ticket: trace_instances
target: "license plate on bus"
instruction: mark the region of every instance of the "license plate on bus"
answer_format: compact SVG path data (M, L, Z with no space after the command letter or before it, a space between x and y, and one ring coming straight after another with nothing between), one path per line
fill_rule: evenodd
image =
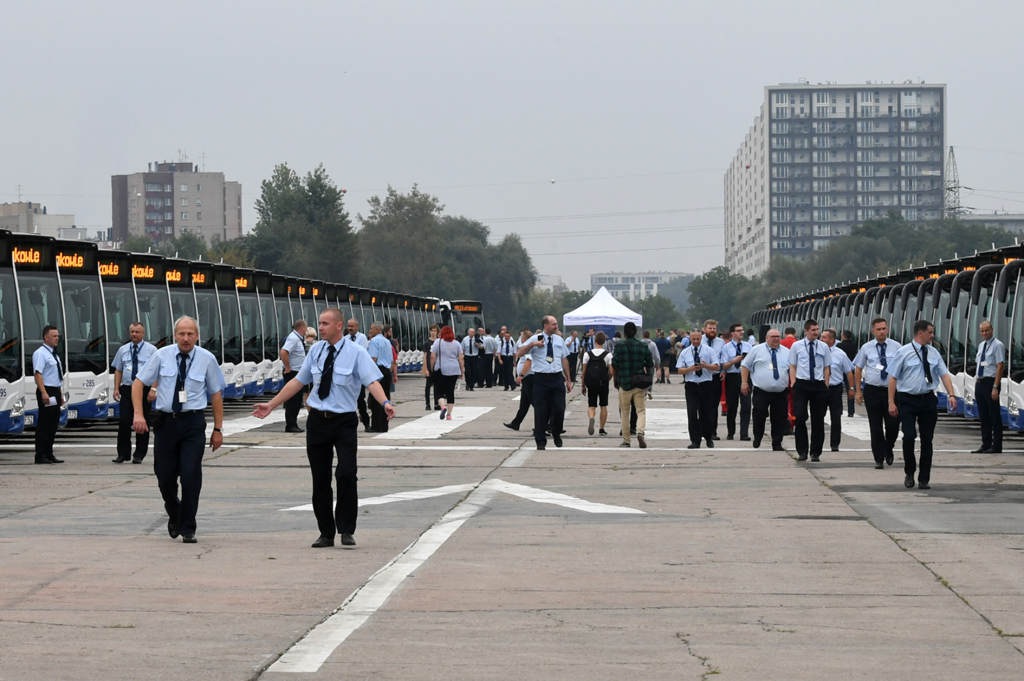
M71 419L76 419L78 418L78 414L77 410L68 410L68 418Z
M112 418L114 415L114 408L108 408L107 411L107 418Z
M34 425L35 418L34 415L26 415L25 420L25 426L29 426Z

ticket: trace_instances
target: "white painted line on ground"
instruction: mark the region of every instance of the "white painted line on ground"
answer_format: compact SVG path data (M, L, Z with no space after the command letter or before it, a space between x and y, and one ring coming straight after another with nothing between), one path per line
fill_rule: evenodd
M851 420L844 415L841 424L841 428L843 436L848 436L867 442L871 442L869 421L865 418ZM897 440L901 441L903 437L902 430L900 430ZM826 415L826 426L830 421Z
M534 448L527 449L522 447L517 450L501 464L501 467L508 468L516 468L521 467L532 457L533 453L538 451Z
M590 513L609 514L646 514L642 511L630 508L588 501L567 495L546 490L507 482L497 479L492 479L483 483L480 487L492 487L498 491L513 495L531 501L561 506Z
M463 484L461 485L452 485L435 488L396 493L377 497L372 497L359 500L359 507L378 505L401 501L427 499L445 495L470 491L476 487L472 484ZM280 510L287 511L313 511L312 503Z
M401 439L405 440L414 439L437 439L461 426L470 422L494 409L493 407L467 407L456 404L454 409L451 420L440 420L438 411L432 414L401 425L384 433L377 435L374 440L389 439Z
M646 408L645 439L650 440L684 440L688 438L687 409L656 409Z
M262 419L252 416L247 416L229 420L224 419L222 433L225 438L252 430L262 426L279 423L284 424L285 418L283 409L273 411L267 418ZM207 423L206 437L207 439L212 435L214 423L211 417ZM307 415L305 411L300 409L299 420L304 419Z
M521 397L522 396L518 395L514 397L509 400L515 402L520 401Z
M433 525L399 555L376 573L347 599L337 611L309 632L268 668L268 672L316 672L337 647L355 631L381 606L409 575L443 545L447 539L491 500L497 491L491 487L480 487Z

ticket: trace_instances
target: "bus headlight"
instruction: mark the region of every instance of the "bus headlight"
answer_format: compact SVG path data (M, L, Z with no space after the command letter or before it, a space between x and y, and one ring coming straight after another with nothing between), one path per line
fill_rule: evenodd
M240 372L239 373L235 381L235 385L238 390L244 388L244 373Z
M1008 407L1008 412L1011 417L1017 417L1019 414L1019 409L1014 400L1010 399Z
M974 405L974 394L968 391L965 391L964 399L965 405Z
M95 402L99 405L108 403L109 399L109 389L105 387L98 393L98 395Z
M11 418L15 418L20 417L24 415L25 406L26 402L24 397L19 397L12 406L11 413Z

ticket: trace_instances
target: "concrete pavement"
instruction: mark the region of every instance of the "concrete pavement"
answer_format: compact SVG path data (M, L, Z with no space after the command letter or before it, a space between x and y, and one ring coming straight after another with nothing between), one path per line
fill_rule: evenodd
M310 502L303 435L286 435L280 422L228 435L225 449L206 457L196 546L170 540L151 465L112 465L114 436L110 427L62 431L58 438L62 466L33 466L30 439L0 442L0 679L166 679L509 678L818 679L822 678L1017 679L1024 675L1024 446L1019 435L1008 436L1004 455L973 455L977 429L963 421L939 420L931 491L905 490L901 465L875 471L866 441L846 436L840 453L825 453L820 464L796 464L794 455L723 438L715 449L687 450L682 385L654 386L658 433L648 449L620 449L614 413L608 437L586 436L586 406L575 390L563 448L536 452L529 436L502 427L519 405L498 388L459 394L455 412L461 423L448 432L432 431L418 378L404 377L396 396L400 415L387 439L360 433L360 497L389 499L362 507L356 548L310 549L317 532L311 511L289 510ZM280 671L306 645L322 660L313 671ZM462 491L419 494L403 500L388 495L456 487ZM243 418L248 407L230 406L228 419ZM352 595L354 605L322 625ZM596 512L600 505L643 512ZM352 630L332 649L344 625Z

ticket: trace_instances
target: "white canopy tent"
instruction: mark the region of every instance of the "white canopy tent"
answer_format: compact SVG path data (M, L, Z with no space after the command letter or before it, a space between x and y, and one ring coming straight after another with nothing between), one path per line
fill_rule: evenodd
M602 286L596 294L582 306L564 315L563 320L563 326L621 326L629 322L634 322L638 327L642 325L642 315L628 308L617 300Z

